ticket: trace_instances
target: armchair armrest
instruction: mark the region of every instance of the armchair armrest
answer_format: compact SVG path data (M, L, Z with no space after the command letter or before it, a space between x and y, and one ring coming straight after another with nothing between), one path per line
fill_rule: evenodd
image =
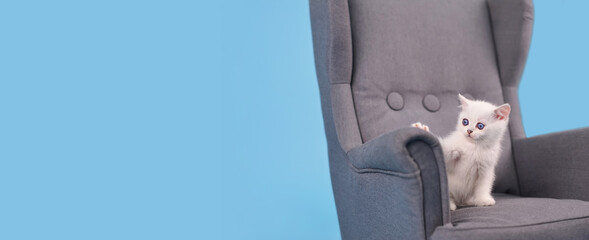
M559 198L574 199L589 201L589 128L578 129L521 139L514 140L514 157L517 168L521 192L522 196Z
M347 154L351 167L357 174L362 175L368 173L382 173L388 175L388 178L395 178L401 181L408 181L416 184L403 184L407 189L396 189L389 186L389 189L381 189L381 191L388 191L398 199L397 203L392 203L392 207L403 208L412 214L408 216L414 216L422 211L421 221L425 224L424 228L426 237L431 236L436 227L450 223L450 215L446 171L441 146L437 138L428 132L415 128L404 128L387 133L351 150ZM407 199L413 199L409 202L421 201L421 209L412 209L411 204L404 206L399 204Z

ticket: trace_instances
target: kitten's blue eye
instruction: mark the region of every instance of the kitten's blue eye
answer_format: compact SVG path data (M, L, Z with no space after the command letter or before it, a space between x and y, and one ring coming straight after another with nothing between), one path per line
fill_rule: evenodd
M485 125L481 123L478 123L477 126L478 129L481 130L485 127Z
M462 120L462 124L465 126L469 125L469 120L465 118L465 119Z

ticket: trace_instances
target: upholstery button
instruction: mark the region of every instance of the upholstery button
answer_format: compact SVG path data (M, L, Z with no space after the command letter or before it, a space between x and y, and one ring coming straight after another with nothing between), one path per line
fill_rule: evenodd
M387 97L387 102L390 108L396 111L401 110L404 106L404 101L402 95L397 92L391 92Z
M440 103L437 97L433 95L429 94L430 95L426 95L423 100L423 104L426 109L431 112L436 112L440 107Z

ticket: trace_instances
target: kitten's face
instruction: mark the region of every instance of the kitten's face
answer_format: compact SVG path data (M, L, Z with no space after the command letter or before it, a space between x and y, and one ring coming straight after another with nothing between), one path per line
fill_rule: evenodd
M460 95L459 96L462 110L459 115L457 129L462 132L463 136L468 139L475 142L484 141L491 141L494 139L500 139L507 125L510 111L510 107L509 104L504 104L498 107L483 101L469 100Z

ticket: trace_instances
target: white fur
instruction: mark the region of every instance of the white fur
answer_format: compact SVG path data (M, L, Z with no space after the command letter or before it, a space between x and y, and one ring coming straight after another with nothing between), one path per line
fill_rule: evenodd
M469 205L482 206L490 206L495 204L491 192L495 176L494 170L501 152L501 140L507 128L510 110L509 104L504 104L498 107L484 101L469 100L458 94L462 110L459 115L455 131L443 138L439 138L444 154L448 179L451 210L455 210L457 206ZM429 127L418 122L410 125L428 131ZM480 122L486 126L480 131L476 126ZM468 119L470 124L463 126L463 119ZM469 135L468 130L473 131Z

